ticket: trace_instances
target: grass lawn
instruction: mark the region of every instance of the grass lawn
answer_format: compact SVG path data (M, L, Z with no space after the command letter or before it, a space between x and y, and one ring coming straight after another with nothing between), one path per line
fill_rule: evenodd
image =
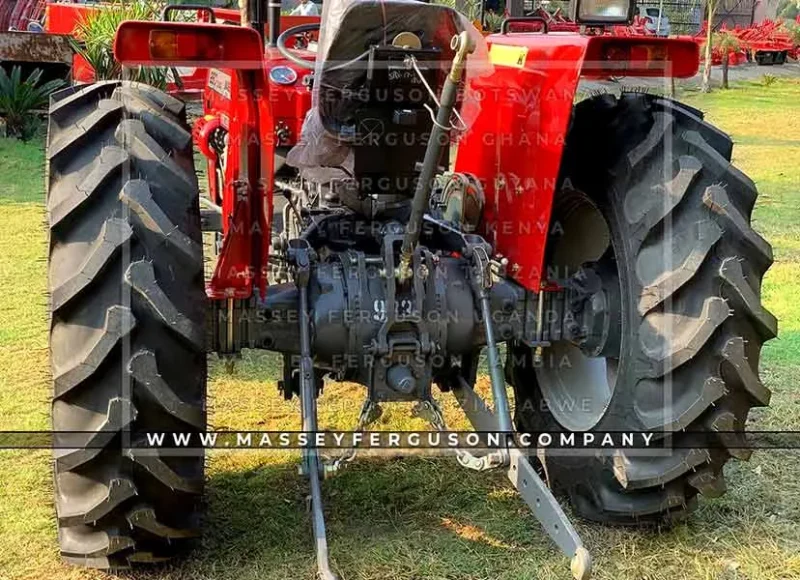
M499 579L569 578L568 561L559 554L501 474L481 475L458 468L453 460L416 458L403 460L363 460L325 485L333 564L346 580ZM760 451L746 465L732 462L726 471L729 491L721 500L702 501L691 519L668 532L638 532L579 523L578 528L595 559L595 578L613 580L771 580L800 578L800 456L786 451ZM779 80L768 88L752 83L709 95L688 94L687 102L706 111L709 119L735 138L734 162L755 180L761 191L754 224L774 245L776 260L765 281L765 303L780 320L780 337L764 349L761 372L773 394L773 406L750 414L759 429L800 429L800 195L800 79ZM215 451L208 462L208 524L202 547L183 563L139 573L132 577L159 580L199 579L296 580L313 578L314 564L310 524L305 508L306 483L297 475L298 453ZM21 143L0 139L0 208L4 217L0 242L0 430L48 429L49 370L47 348L46 281L42 142ZM0 451L0 579L90 579L108 576L62 565L57 557L49 452ZM277 392L278 359L262 353L247 353L230 376L219 362L212 362L210 417L214 428L252 430L298 426L298 402L284 402ZM349 428L354 424L364 391L359 387L344 385L326 390L320 404L320 421L325 428ZM381 420L385 427L420 428L424 425L408 418L408 406L388 406ZM446 398L450 425L465 425Z

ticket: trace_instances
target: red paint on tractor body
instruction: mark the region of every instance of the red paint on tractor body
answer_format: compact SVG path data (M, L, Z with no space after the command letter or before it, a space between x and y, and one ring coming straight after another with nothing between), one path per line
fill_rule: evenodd
M272 218L272 179L275 150L277 146L287 147L296 144L306 114L311 106L311 92L308 85L302 83L303 74L308 74L280 56L276 50L268 49L263 69L251 72L249 82L241 72L229 69L211 69L203 98L204 116L198 124L217 123L228 131L228 150L221 193L214 176L218 164L212 155L206 155L209 179L209 197L216 203L222 205L224 241L215 272L207 286L207 295L212 298L248 298L256 288L266 293L266 273ZM269 80L269 71L276 66L288 66L297 72L298 81L290 86L279 85ZM255 156L248 178L241 170L242 151L249 146L253 150L248 158ZM245 179L251 184L247 196L236 195L233 182ZM288 128L288 137L279 139L276 130L282 127ZM195 134L196 143L204 133L200 128ZM207 146L198 144L201 151Z
M249 298L256 289L262 294L266 291L267 281L266 275L272 215L272 179L274 142L271 137L274 121L269 99L254 99L245 95L265 94L269 91L262 71L231 71L230 94L241 96L234 100L229 113L220 115L222 126L227 129L229 142L222 182L222 192L212 189L211 196L221 202L223 213L223 243L214 273L207 285L207 294L211 299ZM213 173L209 173L209 182L213 181ZM216 166L209 162L209 170Z
M48 3L45 12L45 29L47 33L69 35L74 35L76 27L85 17L99 8L91 5L79 4ZM72 65L72 78L78 82L92 82L94 78L94 71L87 61L79 54L74 54Z
M483 233L496 253L508 258L510 275L528 289L538 291L542 280L541 270L553 199L563 148L583 59L586 51L587 39L578 35L513 34L489 36L488 43L527 48L522 66L504 66L496 63L493 75L473 80L468 88L481 102L480 112L472 125L459 142L455 170L475 174L483 184L486 201L482 223Z
M203 97L205 124L216 118L228 132L229 143L222 192L213 177L217 163L208 155L209 195L214 202L223 205L223 244L215 271L206 287L209 298L249 298L256 289L263 295L267 285L267 268L273 208L272 183L275 148L293 146L298 140L304 119L311 106L311 88L304 79L311 71L301 69L286 59L274 48L266 48L262 69L253 72L249 81L234 70L223 68L211 70ZM253 159L248 183L259 185L249 187L248 197L236 196L231 186L238 176L242 179L241 162L243 144L248 144L252 150L249 157ZM270 70L278 66L291 67L298 79L289 86L273 83L269 77ZM281 18L281 30L319 21L318 17L286 17ZM215 10L218 20L238 18L238 12ZM227 79L231 79L230 88L226 89ZM287 133L276 134L284 128Z

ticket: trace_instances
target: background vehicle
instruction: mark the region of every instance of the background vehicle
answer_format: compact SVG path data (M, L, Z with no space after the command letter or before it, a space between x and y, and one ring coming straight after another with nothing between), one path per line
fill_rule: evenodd
M775 319L759 304L760 280L772 261L771 248L748 224L756 193L753 183L730 165L732 142L689 106L648 94L601 95L573 104L579 77L695 75L699 51L694 41L641 36L516 33L508 28L483 40L452 8L396 1L330 1L319 23L283 28L276 7L244 2L244 27L214 23L126 22L117 30L115 54L125 64L209 67L204 116L189 130L183 103L152 88L125 82L100 83L61 92L52 101L48 143L53 424L82 444L56 451L56 488L61 550L66 559L86 566L115 567L172 557L199 534L203 450L154 449L141 440L146 431L201 433L205 428L206 351L232 357L243 348L271 349L284 355L283 396L300 396L303 432L318 432L316 405L326 378L364 384L367 396L356 430L364 430L379 414L379 404L410 400L435 429L447 430L432 387L454 394L477 431L503 433L502 442L482 455L459 451L459 463L477 471L502 468L558 546L571 560L575 578L588 578L592 561L570 522L513 434L528 432L647 432L672 445L665 450L546 454L547 477L583 517L614 524L668 525L692 508L699 493L716 496L724 491L723 465L731 458L747 459L742 433L750 407L769 404L769 392L758 379L759 350L778 331ZM350 463L351 451L329 464L310 446L303 450L320 576L331 579L320 480ZM620 0L595 13L589 5L575 4L576 21L593 26L623 25L634 7ZM211 203L201 212L193 163L193 141L208 161ZM214 274L203 278L202 230L222 233ZM482 351L488 354L493 410L473 390ZM276 154L292 142L285 162L298 170L285 179L276 174ZM516 406L510 409L505 380L513 386ZM452 165L449 148L459 136ZM497 349L507 343L505 363Z
M671 33L671 25L668 16L657 6L637 6L636 11L639 16L644 19L645 28L650 32L659 36L669 36Z

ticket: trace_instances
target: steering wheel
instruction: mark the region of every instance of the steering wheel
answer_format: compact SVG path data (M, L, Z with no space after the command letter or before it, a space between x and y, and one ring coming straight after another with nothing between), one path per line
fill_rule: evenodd
M288 39L303 34L320 30L320 23L312 23L295 26L288 29L281 33L276 40L276 46L281 55L300 68L314 70L316 66L315 62L297 56L293 49L289 49L286 45ZM363 59L369 56L371 50L366 50L365 52L346 62L337 64L324 63L323 70L328 71L332 71L346 68Z
M281 55L294 64L301 68L312 70L316 67L314 62L300 57L295 54L294 50L288 48L286 45L287 40L293 37L310 32L319 31L320 27L320 23L310 23L296 26L289 28L279 35L276 41L276 46Z

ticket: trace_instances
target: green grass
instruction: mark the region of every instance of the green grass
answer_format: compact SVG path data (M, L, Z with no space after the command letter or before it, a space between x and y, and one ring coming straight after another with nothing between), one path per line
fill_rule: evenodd
M733 162L756 182L760 193L753 217L754 226L773 246L775 262L765 278L763 286L763 300L779 321L779 338L767 344L763 351L762 373L768 387L773 390L773 408L767 413L754 413L760 421L768 421L768 426L778 429L797 429L800 424L800 392L794 388L800 378L800 304L797 298L800 294L800 118L797 100L800 93L800 79L784 79L766 87L757 81L742 83L727 91L718 91L709 95L697 94L687 97L687 102L707 112L708 118L731 135L735 143Z
M418 458L401 460L362 460L338 477L325 483L331 552L336 568L348 580L496 579L513 580L568 578L568 563L556 550L501 474L482 475L462 470L451 460ZM578 523L578 528L594 557L597 578L613 580L770 580L800 578L800 464L796 453L775 451L755 453L749 464L733 462L726 470L729 492L717 501L701 500L699 510L685 523L668 532L640 532ZM764 282L764 300L780 321L780 337L763 349L762 376L773 391L773 407L753 412L753 422L761 429L798 429L800 419L800 243L800 81L780 79L767 89L754 82L709 95L689 94L686 101L706 111L709 120L734 136L736 164L756 181L761 193L755 216L756 228L774 244L776 261ZM303 580L313 578L313 546L305 503L306 485L296 472L297 453L213 452L208 465L208 525L202 548L182 563L130 576L150 580L227 579ZM43 223L43 158L41 142L25 144L0 140L0 208L5 219L0 237L0 429L43 429L48 427L48 380L45 270L46 236ZM51 493L49 453L0 451L0 580L53 578L84 579L106 578L103 574L64 566L58 561ZM292 428L298 426L298 402L284 402L277 393L278 359L267 353L246 353L231 376L214 360L210 384L212 425L220 429ZM363 390L350 384L327 389L320 403L320 420L324 427L349 428L355 421ZM387 407L381 425L406 428L422 427L403 406ZM449 398L445 399L449 424L465 425ZM483 377L479 388L486 392L489 382Z

